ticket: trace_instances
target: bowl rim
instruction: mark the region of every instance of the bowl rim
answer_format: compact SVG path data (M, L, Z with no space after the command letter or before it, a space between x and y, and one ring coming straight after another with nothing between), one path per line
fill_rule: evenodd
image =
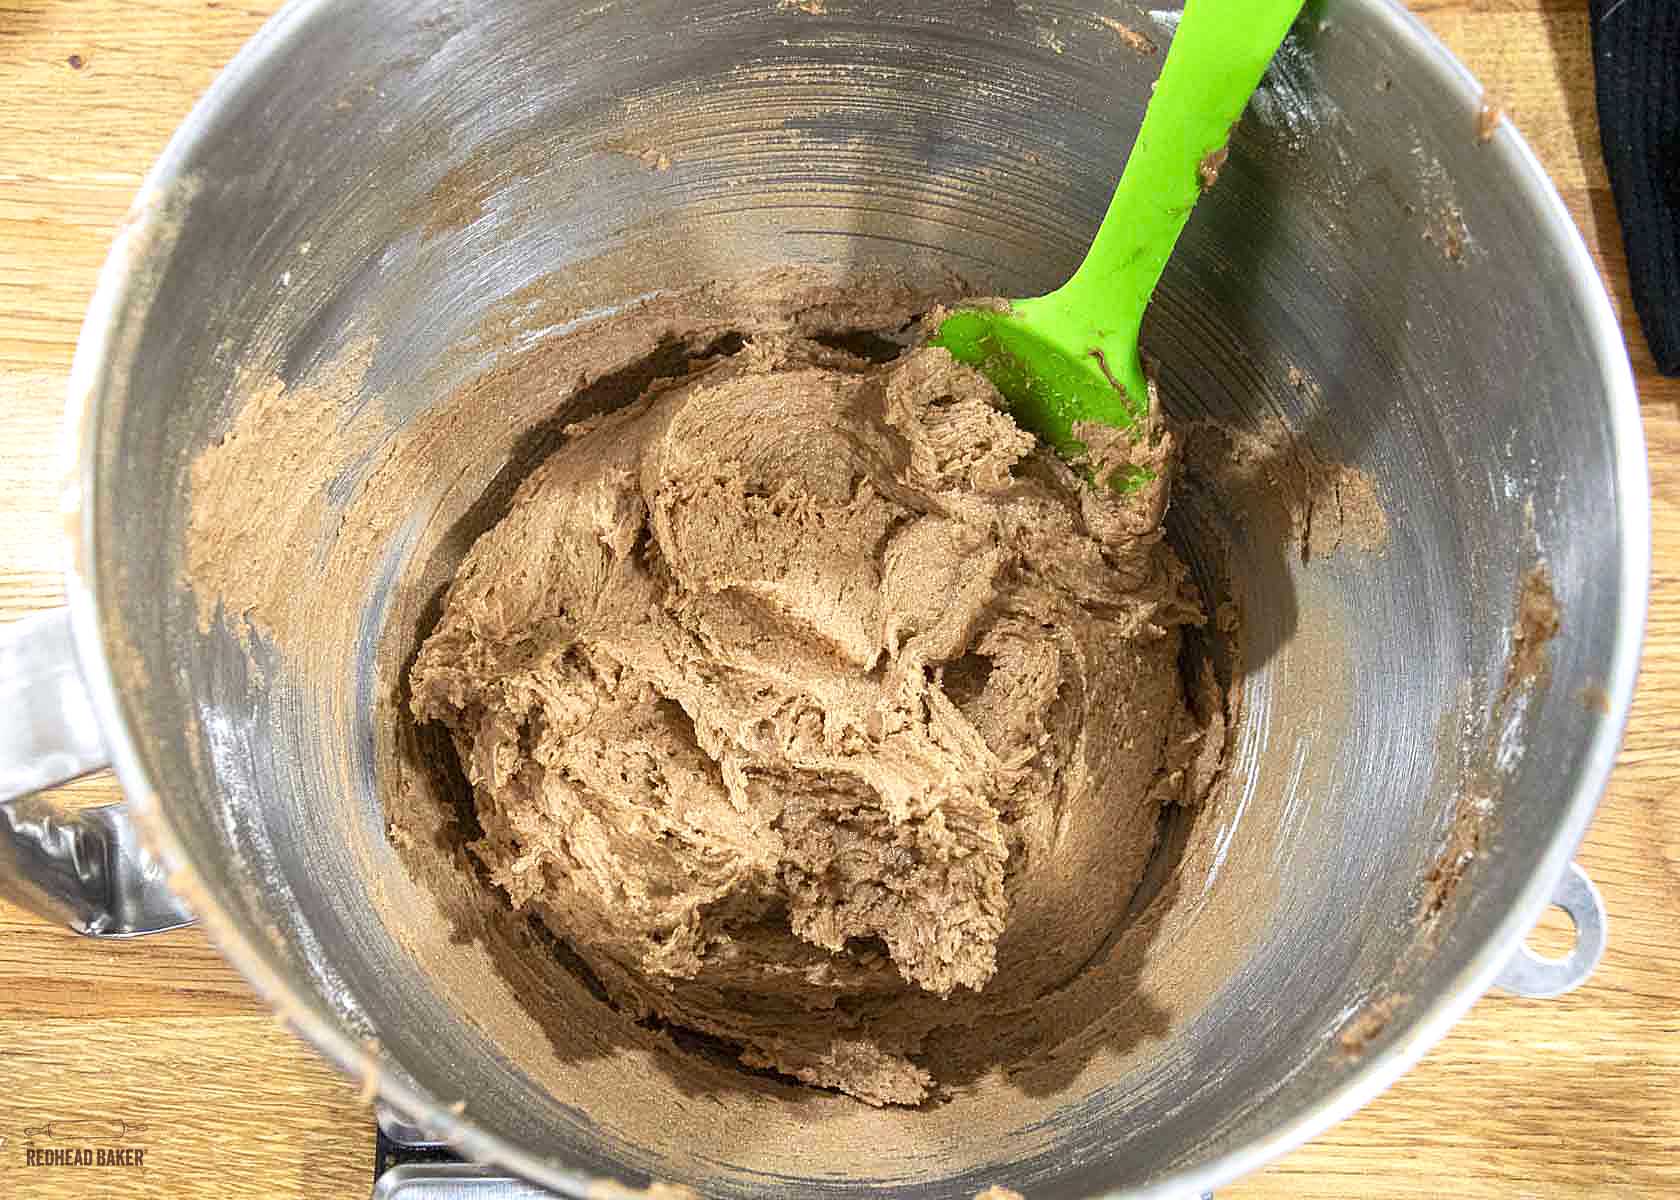
M1621 523L1620 594L1614 649L1604 676L1611 714L1596 726L1566 808L1535 871L1519 891L1493 934L1430 1004L1396 1018L1402 1036L1350 1066L1345 1078L1305 1110L1259 1137L1131 1190L1101 1192L1098 1197L1170 1200L1211 1192L1259 1169L1351 1115L1387 1088L1434 1046L1489 987L1549 904L1596 810L1620 747L1634 691L1645 631L1650 571L1651 523L1648 463L1635 383L1618 319L1585 242L1546 171L1509 121L1501 122L1489 146L1563 261L1570 292L1595 350L1615 452L1615 498ZM343 0L289 0L236 54L182 122L147 175L105 261L78 340L68 388L62 513L67 537L66 587L78 662L127 801L145 840L214 943L281 1019L349 1077L363 1079L376 1067L365 1047L320 1014L316 997L291 986L259 944L245 937L208 890L188 856L126 719L100 617L94 497L99 435L122 318L137 298L137 267L164 221L159 202L186 178L185 169L221 110L242 93L263 66L285 55L311 21ZM397 1073L375 1071L380 1099L475 1162L498 1167L563 1194L583 1200L602 1179L530 1153ZM1465 110L1467 129L1484 100L1483 87L1426 26L1395 0L1338 0L1381 27L1401 58L1424 73Z

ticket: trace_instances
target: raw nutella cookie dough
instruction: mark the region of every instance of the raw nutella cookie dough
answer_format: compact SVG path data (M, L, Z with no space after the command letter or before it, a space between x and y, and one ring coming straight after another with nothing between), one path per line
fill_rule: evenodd
M409 674L413 716L448 726L484 833L472 848L516 907L534 913L578 954L615 1004L644 1022L718 1038L741 1062L881 1104L918 1104L941 1093L941 1065L979 1047L1002 1048L1115 941L1155 841L1163 805L1196 803L1221 769L1225 734L1217 704L1198 721L1180 672L1181 629L1203 618L1186 570L1160 533L1174 457L1168 436L1152 451L1158 479L1140 496L1102 496L1015 426L984 378L928 347L881 365L791 334L761 334L681 378L660 380L630 406L583 423L523 482L506 516L473 545Z

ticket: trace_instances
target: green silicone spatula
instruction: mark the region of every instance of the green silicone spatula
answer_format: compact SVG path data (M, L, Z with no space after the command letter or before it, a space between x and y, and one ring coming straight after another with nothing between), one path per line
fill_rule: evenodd
M1095 422L1139 434L1147 427L1149 398L1138 342L1145 307L1201 192L1212 184L1224 159L1228 136L1300 9L1302 0L1187 0L1135 143L1104 219L1082 264L1065 284L1047 295L1011 301L1004 310L962 309L949 314L930 341L983 372L1004 395L1017 422L1072 461L1085 456L1086 446L1073 434L1076 423ZM1107 479L1122 490L1140 479L1117 471Z

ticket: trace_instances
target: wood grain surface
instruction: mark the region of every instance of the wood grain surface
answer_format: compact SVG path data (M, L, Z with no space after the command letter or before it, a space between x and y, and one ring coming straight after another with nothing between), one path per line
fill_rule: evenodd
M1597 138L1585 0L1419 0L1413 6L1480 78L1546 164L1586 236L1621 312L1639 382L1653 474L1656 549L1653 600L1639 699L1611 787L1580 855L1612 912L1611 947L1594 981L1571 996L1547 1003L1490 994L1409 1076L1355 1117L1223 1195L1251 1200L1290 1197L1582 1197L1680 1195L1680 594L1680 381L1658 379L1627 302L1626 270ZM277 1026L243 982L192 929L134 943L85 942L0 903L0 1196L36 1199L106 1196L207 1197L360 1197L369 1190L373 1126L353 1086ZM147 168L197 96L278 3L267 0L0 0L0 622L62 602L55 495L63 395L78 328L113 230ZM140 1169L26 1169L21 1144L24 1128L84 1114L144 1124ZM72 790L88 801L118 798L109 778L91 778Z

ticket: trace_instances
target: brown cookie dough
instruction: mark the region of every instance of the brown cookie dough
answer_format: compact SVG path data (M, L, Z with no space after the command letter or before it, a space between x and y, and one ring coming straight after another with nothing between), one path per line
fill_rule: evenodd
M641 1018L722 1039L743 1061L880 1104L917 1104L938 1091L929 1045L998 1037L1112 944L1152 849L1163 804L1195 802L1220 766L1223 731L1204 733L1187 705L1179 665L1182 626L1203 620L1196 594L1160 529L1174 455L1168 435L1154 449L1157 479L1141 496L1101 497L1012 423L984 378L928 347L881 366L791 335L762 335L684 378L659 381L631 407L585 422L523 483L507 515L470 550L410 674L413 715L449 727L485 833L473 849L517 907L534 912L583 959L617 1005Z

